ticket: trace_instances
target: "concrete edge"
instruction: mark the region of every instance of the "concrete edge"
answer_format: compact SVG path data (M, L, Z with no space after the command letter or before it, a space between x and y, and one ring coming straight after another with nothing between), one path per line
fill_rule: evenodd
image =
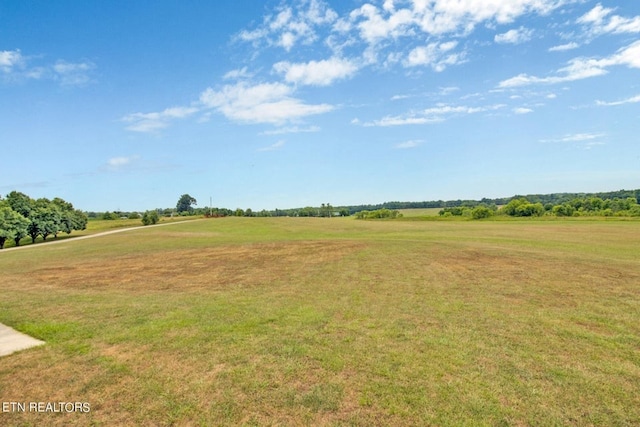
M22 350L45 344L45 342L34 338L30 336L17 331L7 326L0 323L0 357L9 355Z

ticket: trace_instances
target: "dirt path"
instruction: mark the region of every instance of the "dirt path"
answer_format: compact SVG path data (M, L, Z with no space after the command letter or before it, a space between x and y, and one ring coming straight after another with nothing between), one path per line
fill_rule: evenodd
M16 250L47 246L55 244L58 244L87 239L124 232L136 230L145 228L146 229L153 227L158 227L203 220L204 219L194 219L192 220L178 221L152 225L131 227L124 228L106 231L98 233L69 238L58 240L52 240L35 244L6 248L0 251L0 253Z

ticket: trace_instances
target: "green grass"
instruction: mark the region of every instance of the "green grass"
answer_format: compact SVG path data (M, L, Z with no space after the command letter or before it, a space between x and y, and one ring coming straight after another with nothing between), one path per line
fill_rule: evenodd
M639 221L358 221L348 218L221 218L173 225L0 254L3 285L0 291L0 322L47 341L47 345L2 358L0 366L0 401L86 401L92 403L90 414L0 414L0 425L48 424L53 425L277 425L638 425L640 421L640 307L638 249L640 245Z

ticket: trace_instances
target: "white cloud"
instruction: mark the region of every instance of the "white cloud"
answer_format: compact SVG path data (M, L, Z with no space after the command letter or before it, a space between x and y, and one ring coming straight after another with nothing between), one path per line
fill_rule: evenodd
M251 42L257 46L261 45L278 46L290 51L297 43L309 44L317 39L316 28L323 25L328 25L334 22L338 17L337 13L321 0L302 0L294 7L282 5L276 14L266 16L259 27L250 31L244 30L237 35L238 39Z
M379 10L376 6L370 4L366 4L351 12L349 16L349 21L358 29L361 39L370 44L374 44L382 40L389 38L395 38L406 35L410 27L415 24L415 17L413 12L408 9L395 10L394 8L389 8L389 3L384 11ZM382 13L389 15L386 20Z
M429 34L438 35L446 33L470 33L475 26L483 22L495 22L499 24L507 24L512 22L520 16L531 13L545 14L570 1L554 0L513 0L505 1L489 0L485 1L473 0L460 0L454 1L448 0L416 1L414 3L414 11L419 15L421 28Z
M418 125L442 122L445 119L438 117L435 118L419 117L387 116L381 119L370 122L364 123L363 126L368 127L374 126L385 127L391 126L412 125ZM355 124L357 123L351 122Z
M200 110L195 107L171 107L160 112L142 113L132 113L122 118L122 121L132 123L125 128L131 131L147 133L148 132L155 132L168 126L171 121L175 119L182 119L198 112Z
M529 108L521 107L517 108L514 108L513 111L516 114L522 115L523 114L527 114L532 112L535 111Z
M601 138L607 135L603 133L577 133L575 134L568 134L558 138L540 140L540 142L547 143L555 143L578 142L593 141Z
M265 151L274 151L278 150L284 146L285 145L285 141L283 140L281 140L269 146L258 149L258 151L264 152Z
M441 87L439 93L441 95L447 95L449 94L460 90L460 88L456 86L450 86L448 87Z
M129 165L140 158L137 154L129 157L115 157L108 159L107 164L107 168L110 170L120 170L125 167Z
M295 126L290 127L283 127L276 129L272 130L268 130L260 133L260 135L277 135L295 133L306 133L319 132L321 127L315 126L301 127Z
M408 149L415 148L421 145L422 145L423 141L421 140L409 140L395 145L394 148L399 149Z
M640 103L640 94L635 96L618 101L607 102L598 100L597 102L596 100L596 105L601 106L616 106L633 103Z
M590 27L590 32L595 35L610 33L616 34L627 33L640 33L640 16L636 16L632 18L627 18L616 15L611 15L614 9L604 7L599 3L592 9L577 20L578 23L586 25Z
M459 42L460 37L468 35L478 24L492 25L513 23L518 17L530 14L545 14L565 4L577 2L581 0L428 0L363 2L364 4L340 16L322 0L301 0L297 6L282 6L274 13L267 15L256 29L240 32L238 39L250 42L257 46L279 46L288 51L302 44L309 44L324 36L323 47L328 47L333 53L334 57L351 58L362 66L367 65L382 65L386 67L400 63L407 67L422 65L430 66L436 71L441 71L450 65L459 64L466 61L466 51L443 53L449 45L454 46ZM522 27L495 37L500 42L520 43L532 37L532 30ZM408 39L409 43L400 42L402 38ZM423 45L415 45L419 39Z
M24 58L21 54L20 50L14 50L12 51L0 51L0 71L7 73L12 72L15 67L20 65L24 62Z
M375 121L364 123L363 126L379 126L384 127L391 126L410 125L429 124L441 122L455 116L475 114L483 112L495 111L506 106L503 104L496 104L492 105L475 107L463 106L452 106L444 104L438 104L436 107L428 108L421 111L415 112L409 114L396 116L387 116Z
M73 63L60 60L53 65L52 69L55 74L54 78L64 85L83 85L89 82L90 80L89 72L95 68L95 64L91 62L87 62Z
M253 85L242 82L234 85L225 85L220 91L209 88L201 94L200 101L203 106L217 110L230 120L247 123L263 123L282 124L299 119L306 116L325 113L334 109L333 105L323 104L306 104L302 101L292 97L293 90L290 86L280 83L265 83Z
M232 80L245 79L251 76L250 75L250 74L247 67L242 67L244 68L232 70L224 74L223 79L228 80Z
M518 29L513 29L501 34L497 34L494 38L494 42L502 44L520 44L530 40L533 34L533 30L522 27Z
M420 46L413 49L408 55L404 63L405 67L426 66L431 66L434 71L439 72L443 71L447 66L464 63L465 52L447 54L457 46L456 41L441 43L431 43L425 46Z
M352 61L335 57L327 60L316 61L312 61L305 63L292 63L285 61L276 63L273 67L275 71L284 75L286 81L297 84L323 86L327 86L331 84L336 80L347 78L352 76L358 70L358 66Z
M534 84L553 84L574 81L606 74L609 67L625 65L632 68L640 68L640 40L626 47L622 48L616 53L608 57L601 59L579 57L571 60L567 66L558 70L559 75L544 77L531 76L524 73L499 83L499 88L505 88L523 86Z
M91 81L90 72L96 68L95 64L89 61L73 63L63 60L59 60L52 64L36 65L29 65L35 61L33 57L24 56L19 49L11 51L0 51L0 73L4 74L5 78L12 80L20 80L25 79L42 80L46 79L56 81L65 86L78 86L83 85Z
M539 140L542 143L563 144L567 144L587 150L597 146L605 145L605 143L602 139L606 137L606 133L578 133L574 134L569 134L556 138Z
M578 48L579 46L580 45L575 42L570 42L565 44L554 46L548 49L549 52L558 52L572 50Z
M389 99L393 101L397 100L408 99L416 96L414 95L395 95L393 96Z

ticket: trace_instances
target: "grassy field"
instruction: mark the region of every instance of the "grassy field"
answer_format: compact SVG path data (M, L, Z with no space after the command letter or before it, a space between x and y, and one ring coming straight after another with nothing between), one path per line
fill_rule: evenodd
M471 221L358 221L348 218L223 218L183 223L0 254L0 322L48 342L44 345L0 359L0 402L90 402L90 413L0 413L0 426L55 425L380 425L489 426L512 425L639 426L640 420L640 221L557 220Z
M423 208L419 209L417 208L415 209L403 209L399 210L405 218L422 217L428 216L429 217L437 217L442 208Z

